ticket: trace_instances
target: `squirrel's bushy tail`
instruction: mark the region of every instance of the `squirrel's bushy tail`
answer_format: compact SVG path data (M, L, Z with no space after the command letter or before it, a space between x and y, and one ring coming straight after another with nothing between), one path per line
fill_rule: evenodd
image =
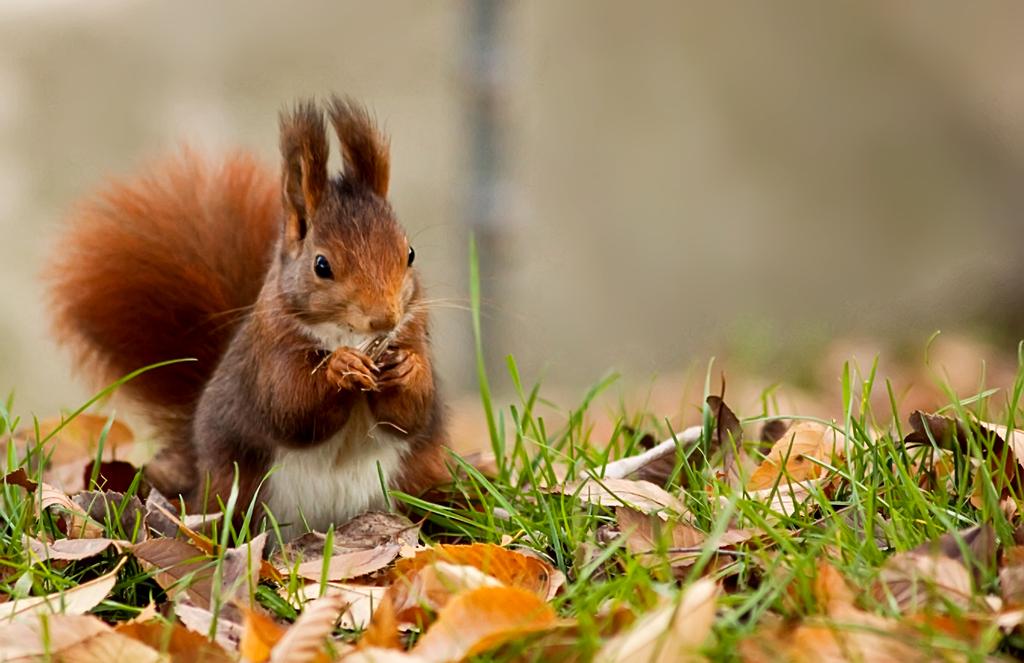
M240 321L257 298L267 270L279 228L280 196L276 174L249 155L238 153L218 163L208 163L187 149L178 156L158 164L138 179L114 183L79 206L58 239L45 270L58 339L73 350L77 364L100 383L108 383L147 365L190 356L198 361L175 364L146 372L123 386L120 391L139 403L172 445L188 435L187 427L202 391Z

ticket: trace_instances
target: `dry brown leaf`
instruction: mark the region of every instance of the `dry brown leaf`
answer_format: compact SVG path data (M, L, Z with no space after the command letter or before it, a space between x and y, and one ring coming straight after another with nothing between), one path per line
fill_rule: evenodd
M661 606L643 616L628 629L606 642L595 657L595 663L635 663L641 661L655 663L665 663L706 660L698 651L710 634L715 617L715 606L718 588L710 579L701 579L686 589L678 603L667 601Z
M53 509L60 514L64 523L68 538L96 538L103 537L105 533L103 526L88 516L87 512L62 491L45 483L40 483L39 490L38 507L43 510Z
M838 571L829 564L823 563L819 566L814 585L814 593L818 603L824 610L826 617L808 619L798 624L765 623L752 635L741 642L738 649L742 660L747 663L776 663L783 661L806 663L859 663L866 661L889 663L921 663L937 659L935 650L929 647L912 623L903 623L859 610L854 604L855 592Z
M214 615L210 610L196 606L189 601L187 597L173 602L173 609L180 622L190 630L205 637L214 629L214 641L227 651L237 651L243 635L243 626L222 614L215 619Z
M112 570L92 580L85 582L65 591L42 596L15 598L0 604L0 619L8 619L14 616L28 613L76 615L84 614L96 606L108 596L115 586L118 573L127 559L123 557Z
M529 555L490 544L478 543L467 545L440 545L418 552L414 558L398 560L392 573L393 579L410 578L419 570L438 561L447 562L451 564L472 566L493 577L505 585L524 588L545 599L550 596L555 569L547 562L534 555Z
M0 661L37 660L44 658L48 654L57 654L88 639L96 637L111 630L109 626L94 616L88 615L46 615L39 618L33 616L23 617L9 623L0 624Z
M270 659L271 663L305 663L311 661L329 661L324 645L339 617L344 601L340 595L335 593L328 593L308 604L299 617L270 650Z
M148 527L163 536L172 539L181 534L195 547L210 556L217 556L220 546L209 537L196 529L192 526L204 526L219 521L222 517L221 513L202 514L194 516L186 516L184 521L174 513L172 505L157 491L153 490L147 499L145 521ZM249 550L242 556L247 559L259 559L259 577L271 580L284 585L284 578L270 562L262 559L262 553L267 537L266 533L253 538L249 543L236 549L228 549L225 553L226 558L234 551ZM259 545L259 555L252 552L255 545Z
M222 556L220 579L220 604L226 604L236 600L252 601L260 578L263 561L263 551L269 534L265 532L254 537L248 542L240 546L225 550Z
M133 495L126 496L122 493L110 491L84 491L71 497L72 501L84 510L92 520L103 524L116 522L122 532L129 536L134 536L136 542L147 539L148 532L145 526L145 514L143 505L137 496Z
M153 487L147 497L145 503L145 523L148 529L161 536L168 538L176 538L179 531L179 526L183 524L177 514L179 510L161 493Z
M334 555L330 559L325 573L323 560L314 560L302 563L296 568L296 575L311 580L319 580L338 581L351 579L370 574L384 568L397 558L400 550L400 545L396 543L387 543L369 549L349 551ZM286 574L287 569L278 569Z
M975 569L980 576L984 569L994 563L996 547L994 530L988 524L944 535L933 541L927 542L910 551L899 553L889 558L883 566L874 588L876 598L883 601L890 594L903 612L913 613L955 605L959 612L975 607L983 608L981 601L974 593L971 569Z
M34 492L38 486L38 483L29 478L27 471L23 467L16 470L5 475L3 479L4 484L15 485L25 488L28 492Z
M781 487L790 482L794 483L819 478L825 474L825 469L818 463L823 463L834 466L845 456L846 448L845 436L834 428L816 422L802 421L793 425L782 438L775 443L765 459L749 478L746 488L750 491L769 489L777 483Z
M381 512L368 512L335 529L332 535L333 545L327 571L327 581L340 581L371 574L385 567L395 559L403 549L414 549L418 542L419 526L400 514ZM290 574L297 566L297 573L303 578L320 581L324 572L323 556L327 538L324 534L313 532L302 535L288 543L275 558L276 567L283 574Z
M140 622L134 621L118 625L114 630L119 634L140 642L169 657L171 663L227 663L234 661L234 657L229 654L218 644L210 641L205 637L188 629L179 622L168 622L155 620Z
M980 450L985 456L979 459L987 468L993 483L1000 488L999 497L1004 499L1020 495L1024 487L1024 430L1008 430L1006 426L980 421L966 423L952 418L916 411L909 417L913 431L904 438L905 444L930 446L934 443L941 449L958 449L965 454L977 457ZM982 507L984 486L990 485L979 471L975 476L975 486L971 501L978 508ZM970 443L972 430L978 430L982 435L973 435L974 439L981 445L981 436L990 436L991 448L982 450Z
M482 587L459 594L449 601L440 612L436 621L418 641L412 651L414 655L436 662L458 661L494 648L519 637L552 629L560 624L552 608L534 593L517 587Z
M692 565L700 555L707 541L707 534L682 522L674 521L665 522L656 516L647 515L625 507L618 507L616 511L616 518L621 534L625 538L627 550L638 557L639 561L646 566L657 566L666 562L675 567L684 567ZM755 534L749 530L729 529L715 543L716 549L721 550L751 539Z
M213 560L202 551L187 542L175 539L153 538L131 547L131 551L145 570L154 572L154 579L173 599L183 592L200 607L207 609L211 606L213 594L213 582L214 567Z
M1006 606L1014 608L1024 607L1024 546L1017 545L1004 549L1002 560L998 573L1000 590L1000 594Z
M660 513L667 519L668 515L663 513L667 510L680 514L686 513L686 508L680 500L660 487L650 482L611 478L589 478L581 481L571 482L552 490L567 495L574 495L583 502L609 507L627 506L646 513Z
M364 585L345 583L326 583L327 590L338 594L346 601L338 624L343 628L350 630L358 630L365 629L369 624L374 611L381 603L388 588L382 586ZM278 590L278 594L290 602L296 609L301 609L304 604L317 598L320 593L321 584L317 582L311 582L296 590L293 598L287 587L283 587Z
M25 547L31 555L32 561L70 561L84 559L98 555L112 547L119 552L129 543L125 541L102 538L88 539L58 539L50 543L43 542L31 537L25 536L23 540Z
M418 542L420 527L402 514L378 511L371 511L360 515L335 529L333 536L335 546L351 548L376 546L385 543L397 543L415 547Z

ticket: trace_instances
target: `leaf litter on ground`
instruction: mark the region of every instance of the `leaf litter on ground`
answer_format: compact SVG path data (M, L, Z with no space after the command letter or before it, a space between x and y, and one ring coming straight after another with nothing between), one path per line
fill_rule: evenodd
M1018 652L1024 612L1024 539L1016 508L1024 488L1024 433L971 416L913 414L904 440L884 430L868 434L864 418L835 422L763 415L744 422L718 395L704 400L705 423L659 439L649 434L629 455L613 458L582 446L530 463L520 450L483 454L456 478L457 501L432 504L396 496L418 520L393 513L369 513L334 529L264 547L269 534L236 533L229 516L189 514L135 480L115 492L94 465L98 435L119 436L109 448L120 454L134 438L101 416L83 425L92 437L77 469L100 480L69 493L48 480L59 467L52 463L7 468L4 500L22 500L15 544L22 557L0 570L0 659L59 654L63 660L189 660L198 651L205 660L298 661L456 661L480 655L517 658L532 646L535 656L574 660L712 660L727 651L746 661L962 660ZM517 425L534 438L545 438L539 422L519 410ZM939 457L944 482L926 484L922 469ZM54 639L35 626L47 620L67 629ZM61 455L60 471L71 477L70 458ZM4 636L28 638L17 649Z

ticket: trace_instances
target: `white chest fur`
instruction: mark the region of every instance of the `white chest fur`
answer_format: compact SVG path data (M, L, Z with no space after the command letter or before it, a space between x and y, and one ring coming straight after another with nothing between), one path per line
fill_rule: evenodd
M289 537L305 531L304 522L311 529L322 532L332 525L339 525L370 509L383 507L385 501L381 478L386 486L399 473L401 461L408 448L407 442L393 434L387 425L377 425L364 398L360 399L354 407L345 426L327 441L308 449L279 451L266 487L268 494L267 504L275 518Z

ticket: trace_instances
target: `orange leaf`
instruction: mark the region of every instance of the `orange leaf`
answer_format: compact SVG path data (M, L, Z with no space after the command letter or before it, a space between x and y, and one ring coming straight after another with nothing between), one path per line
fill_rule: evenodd
M375 610L370 624L359 641L360 649L370 648L395 649L402 649L398 630L399 626L396 615L394 601L389 591Z
M227 663L234 660L223 648L199 634L189 630L179 622L170 623L154 620L153 621L124 623L116 627L116 632L140 642L158 651L169 655L171 663L189 663L193 661L202 661L206 663Z
M505 585L526 589L544 598L548 597L555 569L549 564L537 557L502 548L493 544L478 544L467 545L440 545L418 552L412 559L402 559L397 562L393 574L394 578L409 578L421 569L437 561L441 561L456 565L472 566L493 577Z
M548 630L560 624L552 608L534 593L517 587L481 587L456 595L440 612L437 620L419 640L411 653L432 661L457 661L478 654L525 635Z
M238 605L244 616L243 632L239 646L239 652L242 659L252 663L264 663L270 659L272 649L284 636L285 628L266 615L251 609L243 605Z
M824 475L825 470L819 463L833 464L844 456L846 443L844 435L833 428L816 422L805 421L795 424L770 450L764 462L755 469L748 482L746 488L751 491L771 488L777 481L780 485L812 479L816 479Z

